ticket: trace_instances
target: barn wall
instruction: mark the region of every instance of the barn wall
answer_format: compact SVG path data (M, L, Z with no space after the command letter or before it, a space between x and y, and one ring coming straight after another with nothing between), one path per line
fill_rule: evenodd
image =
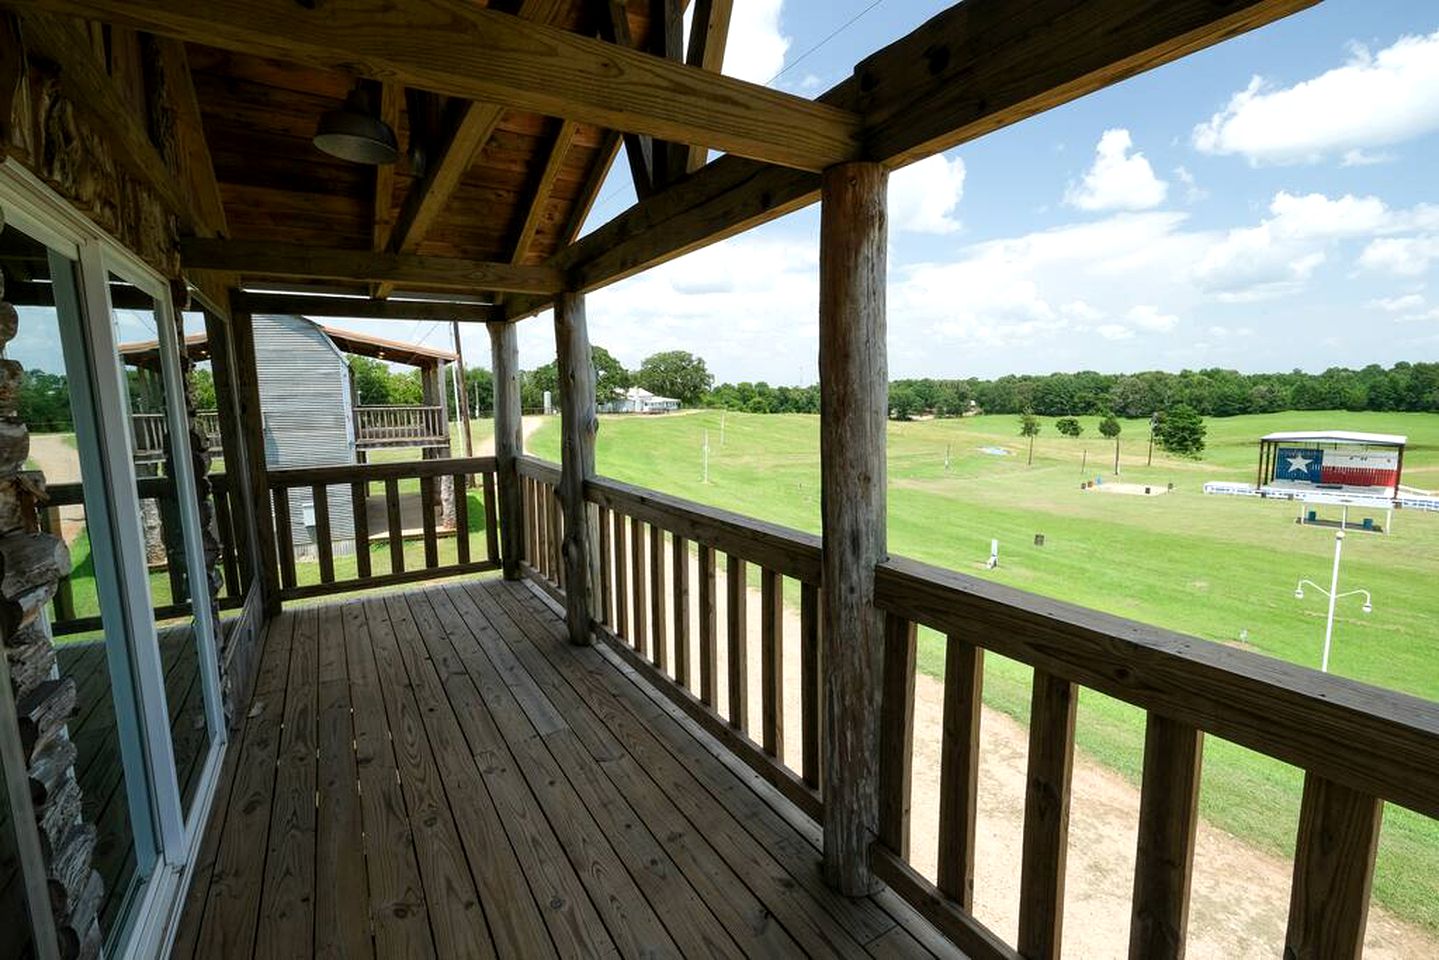
M303 467L355 463L355 453L351 415L348 367L343 356L316 325L303 317L270 315L253 317L256 360L268 468ZM354 537L348 486L334 486L329 489L332 534L337 541ZM290 493L291 528L297 545L311 543L304 513L313 505L310 492L297 490Z

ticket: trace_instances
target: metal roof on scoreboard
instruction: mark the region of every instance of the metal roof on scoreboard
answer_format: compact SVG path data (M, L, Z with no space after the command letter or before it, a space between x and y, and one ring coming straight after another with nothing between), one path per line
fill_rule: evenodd
M1260 441L1271 442L1318 442L1359 443L1383 446L1404 447L1407 442L1407 436L1349 431L1299 431L1295 432L1275 432L1262 437Z

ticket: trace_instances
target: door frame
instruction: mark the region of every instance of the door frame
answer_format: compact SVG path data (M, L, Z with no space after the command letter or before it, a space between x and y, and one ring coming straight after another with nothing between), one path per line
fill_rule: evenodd
M108 281L111 272L154 298L166 397L167 424L173 437L187 437L189 429L176 398L183 397L174 311L167 279L84 216L14 159L0 161L0 203L8 223L76 264L79 326L60 324L69 373L72 357L80 359L86 410L76 410L77 441L83 427L91 442L77 444L85 471L106 481L85 486L85 509L98 534L91 539L104 622L125 629L126 645L107 645L108 664L127 695L118 698L116 714L124 769L144 772L144 783L128 784L134 821L137 866L154 861L123 916L121 960L160 956L178 921L184 880L193 864L217 788L228 737L223 715L211 604L191 601L209 741L187 823L178 783L148 574L146 568L125 376L115 340ZM175 456L175 481L180 514L190 583L208 592L196 486L190 457Z

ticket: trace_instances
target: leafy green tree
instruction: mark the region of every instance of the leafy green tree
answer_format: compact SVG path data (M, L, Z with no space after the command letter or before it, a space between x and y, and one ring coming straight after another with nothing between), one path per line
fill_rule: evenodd
M1154 430L1155 440L1161 448L1175 455L1196 458L1204 451L1206 428L1198 411L1187 404L1180 404L1163 412Z
M1077 418L1069 416L1059 418L1056 422L1055 426L1058 432L1067 437L1076 438L1082 434L1083 428Z
M714 380L703 359L686 351L672 350L654 354L644 359L640 367L634 374L634 380L637 385L657 395L676 398L686 405L696 405L713 387Z
M218 409L217 396L212 371L205 368L195 368L191 374L191 381L193 389L196 409L200 411L212 411Z
M68 381L64 374L51 373L37 368L24 371L21 381L17 401L17 415L35 432L73 432L73 422L69 401Z
M616 391L621 391L632 385L631 373L605 348L595 345L592 349L592 363L595 369L595 396L597 405L613 401Z
M493 410L494 394L494 382L492 372L483 368L471 368L466 370L465 378L467 395L470 403L472 416Z
M895 385L890 392L889 404L891 418L898 420L911 420L921 409L920 397L915 389L907 383Z
M391 374L388 365L379 359L350 355L347 359L356 393L356 403L361 406L384 405L397 402L391 399L390 386Z
M1119 438L1122 428L1118 419L1111 413L1106 413L1099 423L1098 428L1102 436L1109 439L1113 439L1115 444L1114 472L1117 476L1120 471L1120 451Z
M1021 416L1020 435L1029 438L1029 442L1027 463L1032 465L1034 442L1034 438L1040 433L1040 420L1031 412L1026 410Z

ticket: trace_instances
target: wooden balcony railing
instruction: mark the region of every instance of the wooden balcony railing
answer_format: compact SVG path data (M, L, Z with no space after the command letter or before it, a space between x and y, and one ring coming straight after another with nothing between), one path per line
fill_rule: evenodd
M225 473L207 475L213 494L215 511L215 530L221 549L218 561L222 576L219 599L222 609L241 607L244 598L233 497ZM60 636L100 629L101 621L95 599L83 592L77 600L77 581L94 577L78 570L61 580L51 605L52 632ZM82 485L77 483L47 485L47 502L40 514L41 529L56 536L65 535L63 516L67 508L82 507L84 502ZM161 543L171 543L178 539L180 533L170 527L178 522L173 511L162 507L175 498L171 479L160 477L138 479L138 492L142 503L150 501L161 507L156 512L159 521ZM166 564L163 571L168 581L170 602L158 605L153 612L158 619L179 616L189 612L185 572L179 564Z
M275 469L268 472L268 484L273 501L280 595L283 600L312 597L499 569L500 563L496 517L495 462L493 456L304 468ZM296 538L290 499L296 490L308 495L313 512L313 542L318 566L312 582L302 582L295 549L306 541ZM481 553L476 556L470 526L471 508L464 481L473 474L481 479L484 536ZM441 531L432 506L441 477L453 482L455 523L453 530ZM372 531L368 513L370 484L382 485L385 508L385 530ZM409 532L404 527L401 483L417 481L417 493L410 493L420 526ZM376 571L370 545L378 540L387 544L388 572ZM353 574L337 563L337 543L352 551ZM423 557L406 559L406 540L420 542ZM335 502L344 502L345 529L336 532Z
M135 451L134 455L136 463L153 463L163 461L168 430L166 414L156 413L137 413L131 415ZM217 411L199 411L196 415L200 427L207 436L207 448L209 452L218 454L223 450Z
M1382 806L1389 801L1439 820L1439 704L1038 596L896 556L875 569L876 600L886 618L880 742L880 822L871 860L876 874L970 956L992 960L1059 957L1076 704L1082 686L1147 710L1130 954L1134 958L1183 956L1204 734L1209 733L1305 770L1287 938L1293 956L1356 956L1362 948ZM821 817L820 540L801 533L602 478L588 482L593 627L629 664L810 816ZM1009 945L972 915L979 720L986 649L1033 667L1027 794L1023 831L1018 943ZM917 625L935 629L946 637L937 878L932 883L908 861ZM523 457L519 466L525 511L525 571L558 597L565 589L560 552L564 522L555 493L560 474L554 465ZM783 757L783 646L800 643L802 748L797 771ZM750 566L757 568L762 609L760 664L749 663L746 629ZM784 580L798 583L800 637L784 637ZM747 694L753 669L761 673L760 729L750 730ZM718 703L716 650L726 650L727 703ZM716 579L724 556L725 623L717 623ZM689 662L692 604L698 606L698 664Z
M448 427L442 406L391 405L387 406L361 406L354 408L356 445L361 449L391 446L443 445L449 443Z

